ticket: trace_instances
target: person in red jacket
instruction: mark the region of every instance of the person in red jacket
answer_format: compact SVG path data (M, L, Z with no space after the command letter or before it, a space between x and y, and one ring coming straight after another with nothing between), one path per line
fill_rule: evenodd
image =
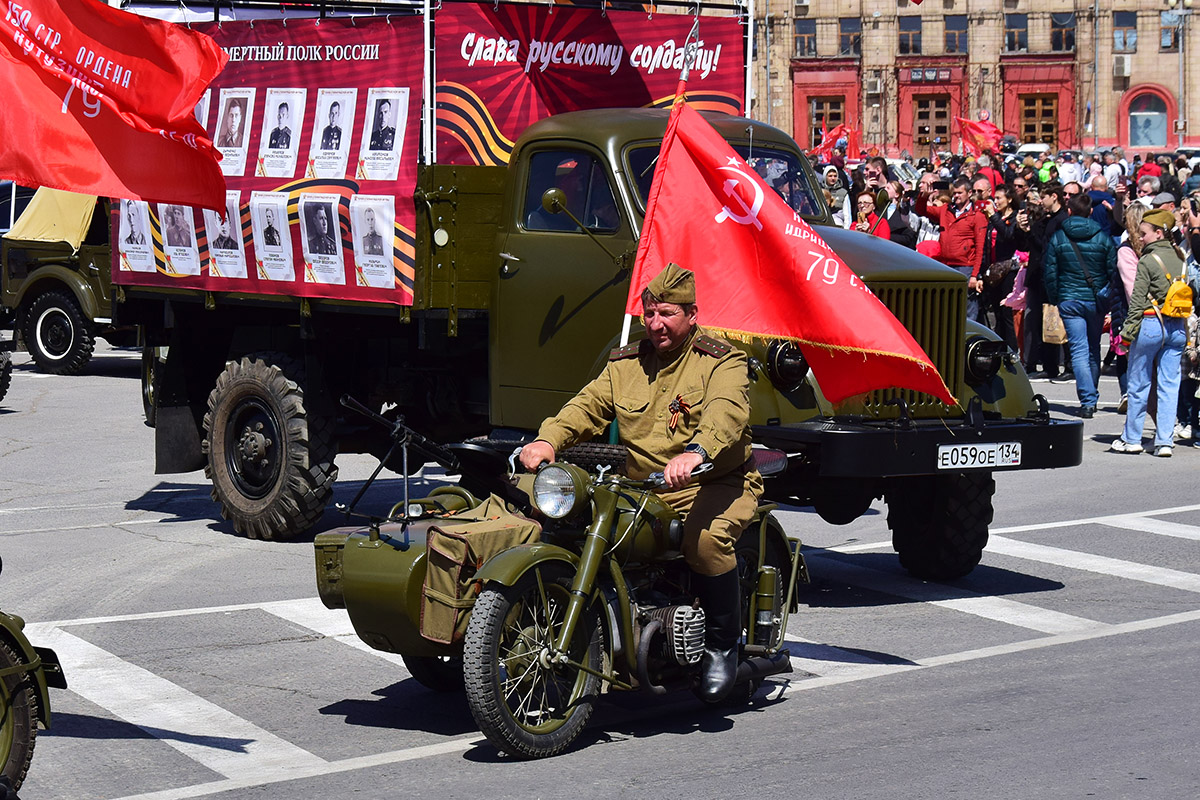
M925 216L941 226L939 261L957 270L968 278L968 319L974 320L978 317L979 298L982 282L978 275L981 264L987 221L986 215L971 199L971 180L961 176L953 181L951 189L951 202L945 206L927 206Z
M884 239L890 239L890 228L887 221L876 213L876 197L871 191L863 191L856 197L856 221L852 227L858 231L871 234Z

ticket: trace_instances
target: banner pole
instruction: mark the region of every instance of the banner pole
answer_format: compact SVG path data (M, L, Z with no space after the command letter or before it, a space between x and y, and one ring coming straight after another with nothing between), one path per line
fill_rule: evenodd
M745 69L745 80L743 106L743 115L746 119L751 117L750 109L752 88L753 60L755 36L754 0L747 0L746 8L747 22ZM768 105L771 98L767 98Z
M423 0L424 71L422 88L424 111L423 115L425 124L423 154L426 164L431 165L436 163L435 122L435 107L433 93L433 81L434 59L432 25L433 25L431 0Z

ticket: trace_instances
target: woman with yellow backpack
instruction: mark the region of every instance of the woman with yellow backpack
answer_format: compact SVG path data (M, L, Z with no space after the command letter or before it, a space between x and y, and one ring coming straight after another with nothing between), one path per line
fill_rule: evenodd
M1156 456L1169 457L1173 454L1174 428L1181 373L1181 356L1186 343L1186 323L1192 309L1192 294L1183 278L1183 257L1170 237L1176 218L1167 209L1155 209L1145 213L1139 229L1144 245L1137 267L1128 315L1121 332L1122 340L1128 344L1128 408L1123 434L1110 445L1113 452L1136 454L1142 452L1142 436L1152 379L1157 377L1157 403L1153 451Z

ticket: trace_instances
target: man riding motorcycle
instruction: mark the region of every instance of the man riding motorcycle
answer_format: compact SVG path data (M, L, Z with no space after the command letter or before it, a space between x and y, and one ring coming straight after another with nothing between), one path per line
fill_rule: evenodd
M694 273L672 263L651 280L641 296L647 340L613 350L605 370L538 430L537 440L523 448L520 459L527 470L555 460L555 453L600 434L610 422L616 422L621 443L627 447L626 473L636 479L662 470L668 490L660 496L684 518L683 552L707 621L699 696L709 702L718 702L731 691L736 673L741 625L740 589L733 546L753 517L763 490L762 480L751 460L747 359L743 352L705 332L698 324ZM691 471L709 461L714 468L692 484Z

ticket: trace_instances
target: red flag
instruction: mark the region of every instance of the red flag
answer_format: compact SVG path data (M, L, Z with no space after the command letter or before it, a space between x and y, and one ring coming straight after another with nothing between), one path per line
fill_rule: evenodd
M0 85L7 87L6 106L0 118L0 175L27 185L44 186L92 194L196 205L223 210L225 186L212 142L194 116L194 108L208 84L222 69L227 58L211 38L182 26L127 13L93 0L30 0L20 5L9 3L0 31Z
M964 146L971 151L972 155L978 156L985 150L995 150L1003 136L1002 131L990 121L985 120L976 122L960 117L954 117L961 129L961 135Z
M847 128L846 132L847 142L846 155L848 159L854 160L858 160L862 158L860 139L860 130L855 128Z
M925 392L953 405L955 401L933 364L911 334L813 230L757 174L699 114L677 98L666 132L652 183L645 221L627 302L627 314L640 314L642 289L670 260L695 271L704 324L737 338L782 338L798 342L826 398L835 403L878 388L901 387Z
M828 158L832 153L833 149L836 145L838 139L846 135L846 125L840 124L831 130L827 130L824 119L822 121L822 139L818 146L810 150L810 154L816 155L820 158Z

